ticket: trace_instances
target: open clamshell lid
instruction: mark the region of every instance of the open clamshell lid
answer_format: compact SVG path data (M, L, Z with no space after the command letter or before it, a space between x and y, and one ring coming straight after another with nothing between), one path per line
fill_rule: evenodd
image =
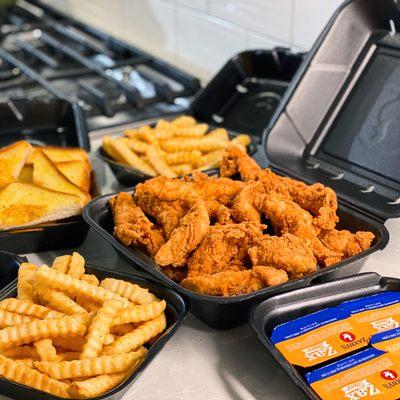
M398 164L400 157L400 32L400 7L395 0L351 0L345 2L334 15L318 39L298 73L263 137L264 148L273 168L307 182L321 182L333 188L342 201L381 220L400 216L400 170Z

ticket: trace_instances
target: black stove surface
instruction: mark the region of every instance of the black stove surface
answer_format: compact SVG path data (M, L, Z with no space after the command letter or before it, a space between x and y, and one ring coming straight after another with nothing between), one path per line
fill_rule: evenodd
M175 68L139 50L76 21L34 0L29 0L0 13L0 101L5 102L20 98L60 98L80 105L85 113L90 131L96 129L146 118L156 117L162 113L182 112L184 108L182 100L194 94L199 88L198 80Z

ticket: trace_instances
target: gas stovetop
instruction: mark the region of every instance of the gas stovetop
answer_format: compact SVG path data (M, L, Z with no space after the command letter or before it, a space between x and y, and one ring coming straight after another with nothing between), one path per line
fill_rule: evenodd
M135 48L74 20L35 0L20 2L14 6L0 13L0 101L11 103L19 98L40 98L55 97L79 104L85 112L89 130L126 123L167 113L181 112L188 106L188 100L199 88L198 80L183 72Z

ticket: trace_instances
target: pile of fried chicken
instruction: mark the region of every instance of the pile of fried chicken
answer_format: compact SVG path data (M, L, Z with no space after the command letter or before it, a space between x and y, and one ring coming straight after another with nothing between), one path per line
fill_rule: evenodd
M156 177L137 186L134 195L122 192L110 201L115 225L114 234L125 246L138 246L153 258L167 276L190 290L204 294L218 296L229 296L249 293L315 272L318 267L326 267L366 250L371 246L374 236L371 232L352 232L334 229L339 220L337 213L337 197L333 190L319 183L311 185L275 174L270 169L261 169L255 161L236 147L231 147L226 152L222 162L219 178L208 176L202 173L195 173L189 178L175 179L164 177ZM241 180L230 179L239 176Z

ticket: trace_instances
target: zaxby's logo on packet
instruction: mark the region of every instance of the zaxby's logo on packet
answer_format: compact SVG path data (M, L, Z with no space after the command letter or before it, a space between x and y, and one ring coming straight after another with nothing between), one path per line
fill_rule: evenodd
M378 389L371 383L366 379L345 386L340 389L344 392L345 398L353 400L358 400L367 397L372 397L381 393L379 389Z
M350 317L350 313L339 308L328 308L278 326L274 330L271 336L271 340L287 360L293 364L307 368L331 360L358 349L360 349L368 345L369 337L365 336L355 323Z
M310 385L323 400L344 400L377 399L394 400L400 398L400 381L399 377L400 369L400 360L396 355L380 351L373 348L369 348L306 374L306 380Z
M362 326L363 330L371 336L377 333L386 331L400 327L400 293L396 292L388 291L358 299L353 300L342 303L340 307L344 310L350 313L352 318L356 321L356 323Z

